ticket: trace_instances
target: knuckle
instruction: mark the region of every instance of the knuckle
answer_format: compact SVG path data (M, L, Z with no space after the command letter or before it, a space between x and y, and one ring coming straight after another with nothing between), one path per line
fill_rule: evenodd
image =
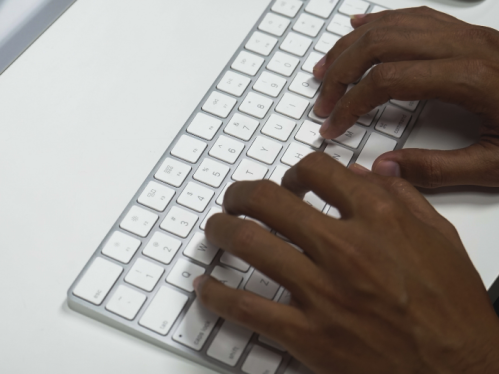
M475 44L491 44L497 46L498 42L499 42L498 38L497 31L486 27L474 25L473 26L467 27L461 30L460 35L463 39L473 42Z
M389 183L389 189L393 191L403 192L410 188L412 189L412 185L407 181L403 179L399 178L391 178L388 183Z
M406 16L406 15L398 11L388 11L381 19L382 21L389 24L397 24L403 21L403 20Z
M422 166L423 170L426 170L427 175L428 176L421 181L420 186L424 188L431 188L429 189L437 188L442 186L444 182L441 164L444 162L438 155L433 156L435 157L430 157L423 159Z
M370 208L376 216L383 216L387 219L397 218L400 208L396 201L388 196L385 196L377 198L370 202L371 206Z
M362 37L364 45L368 48L373 48L383 45L387 40L391 34L386 28L372 28L365 33Z
M396 64L385 63L376 66L371 70L370 75L372 81L376 87L386 87L398 82L400 78L400 74Z

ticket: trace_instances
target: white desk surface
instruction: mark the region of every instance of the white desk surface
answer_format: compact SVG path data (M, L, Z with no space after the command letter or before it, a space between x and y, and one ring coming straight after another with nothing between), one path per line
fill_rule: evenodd
M0 160L0 228L0 288L3 302L0 314L0 372L10 374L21 373L94 373L167 373L200 374L210 371L167 352L69 310L66 304L66 291L108 230L267 5L270 0L141 0L80 0L0 77ZM470 195L463 192L455 205L456 195L431 197L438 208L456 224L471 252L474 245L485 245L479 233L489 231L488 240L499 235L495 228L499 210L497 197L486 193ZM499 2L490 0L480 3L458 2L450 0L429 0L424 3L476 23L498 27ZM486 284L490 285L499 272L499 254L487 256L472 254ZM400 7L421 5L422 0L379 0L384 6ZM469 222L483 221L483 229L469 230Z

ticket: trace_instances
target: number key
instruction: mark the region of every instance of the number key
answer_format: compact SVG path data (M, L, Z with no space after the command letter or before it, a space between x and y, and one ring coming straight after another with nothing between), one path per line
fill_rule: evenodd
M210 189L204 187L196 183L189 182L182 193L178 198L177 202L182 205L192 209L198 212L203 212L210 201L214 195L214 191Z
M167 215L161 224L160 227L164 230L183 238L187 237L198 220L198 216L194 214L189 212L184 209L174 206Z
M220 163L210 159L206 157L194 175L194 179L216 188L218 188L221 184L228 173L230 168Z
M244 144L238 141L232 139L226 136L221 135L211 149L209 153L211 156L231 164L235 162L244 148Z

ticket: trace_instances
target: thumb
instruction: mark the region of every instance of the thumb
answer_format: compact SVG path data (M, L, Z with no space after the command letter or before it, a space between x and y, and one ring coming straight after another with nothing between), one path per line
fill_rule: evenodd
M378 175L401 177L407 180L416 186L426 188L433 188L458 185L473 185L495 187L499 187L499 146L493 142L481 141L467 148L449 151L414 149L406 149L385 153L378 158L373 165L372 171Z

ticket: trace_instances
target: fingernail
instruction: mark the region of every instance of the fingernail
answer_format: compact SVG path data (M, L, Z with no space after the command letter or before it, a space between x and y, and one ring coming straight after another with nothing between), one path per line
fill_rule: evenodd
M326 138L324 135L328 130L331 126L330 118L327 118L323 123L321 126L320 130L320 134L325 138Z
M322 68L325 65L327 57L326 55L322 57L317 63L314 67L314 70Z
M205 282L207 278L205 275L201 275L194 279L193 284L196 294L197 294L201 291L202 287Z
M376 165L373 171L377 174L384 176L393 177L399 177L401 176L401 172L400 165L394 161L390 161L386 160L388 161L381 161L377 164Z
M356 15L351 15L351 19L355 20L357 19L361 19L367 16L365 15L367 14L354 14Z

